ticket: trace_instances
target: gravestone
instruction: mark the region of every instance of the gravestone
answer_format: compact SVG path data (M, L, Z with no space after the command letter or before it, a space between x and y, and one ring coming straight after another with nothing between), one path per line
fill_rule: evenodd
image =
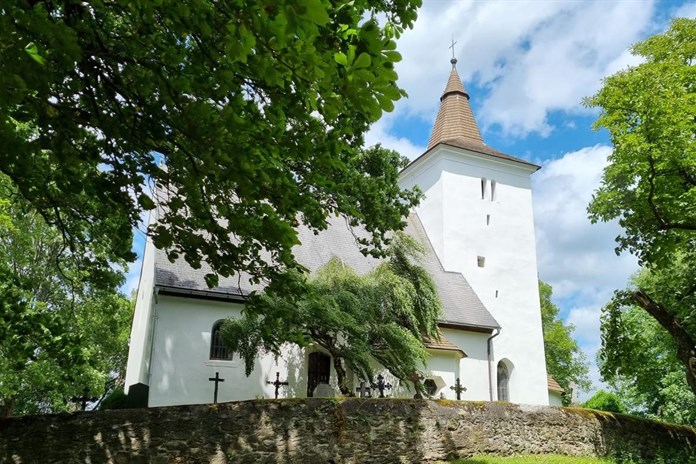
M144 408L148 407L149 386L142 383L138 383L130 386L129 389L126 402L127 408Z
M323 383L319 383L313 392L313 397L318 398L332 398L337 396L336 390L333 386Z

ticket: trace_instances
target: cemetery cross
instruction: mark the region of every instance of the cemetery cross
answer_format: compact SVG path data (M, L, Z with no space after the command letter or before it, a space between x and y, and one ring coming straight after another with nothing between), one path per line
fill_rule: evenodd
M276 372L276 380L272 382L270 381L266 381L266 384L274 385L275 387L275 399L278 399L279 390L280 386L284 385L286 386L290 384L286 381L280 381L279 378L279 372Z
M384 382L384 378L380 373L377 377L377 383L371 385L373 389L374 388L378 389L379 393L379 398L385 398L385 397L384 393L385 389L392 389L392 384Z
M219 382L224 382L224 379L220 378L219 376L219 372L216 372L214 378L209 378L209 381L211 381L215 382L214 393L214 404L217 404L218 396L218 386Z
M467 390L461 383L459 377L456 377L456 382L454 386L450 386L450 389L455 391L456 393L456 398L457 400L461 400L461 393Z

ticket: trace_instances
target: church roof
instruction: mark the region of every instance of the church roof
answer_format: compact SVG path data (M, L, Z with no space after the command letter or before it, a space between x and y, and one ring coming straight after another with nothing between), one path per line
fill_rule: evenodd
M500 327L497 321L492 317L462 274L444 270L430 243L419 219L415 213L408 218L408 224L405 231L423 245L425 249L421 264L431 275L436 285L443 307L443 317L441 323L457 327L473 329L490 330ZM362 254L355 238L365 235L365 231L355 228L351 228L343 217L330 217L327 229L316 234L307 227L301 226L298 229L300 244L292 250L297 260L311 272L315 272L332 258L337 257L361 275L366 274L380 263L379 259ZM250 276L244 273L226 278L221 277L217 287L209 289L203 277L212 270L204 263L200 269L193 269L181 257L172 264L168 259L164 250L156 249L155 254L155 285L160 288L160 292L185 296L228 300L233 299L241 300L253 290L262 290L263 285L250 283Z
M522 159L504 153L488 146L484 143L470 104L470 98L463 85L456 68L457 59L451 59L452 67L446 87L440 99L440 106L427 148L425 153L409 164L409 166L426 156L432 149L441 144L463 149L500 159L519 163L539 170L539 166Z
M563 394L564 390L551 375L547 375L547 382L548 390Z
M448 351L457 353L461 358L468 357L464 351L459 347L454 344L448 340L441 334L439 340L436 339L424 338L423 342L425 347L432 350L441 351Z
M483 141L469 102L470 98L464 88L455 66L457 60L453 59L451 72L445 90L442 95L440 107L428 146L428 150L440 143L455 139L463 139L479 145L483 145Z

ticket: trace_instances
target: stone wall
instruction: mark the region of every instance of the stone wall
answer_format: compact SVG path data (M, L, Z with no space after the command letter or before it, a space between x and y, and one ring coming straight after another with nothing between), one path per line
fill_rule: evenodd
M587 456L626 455L640 456L647 462L696 463L696 429L581 409L519 406L501 403L384 399L359 400L304 399L299 400L263 400L221 404L94 412L16 418L0 420L0 462L123 463L211 462L218 463L409 463L446 461L479 453L511 454L522 453L556 453Z

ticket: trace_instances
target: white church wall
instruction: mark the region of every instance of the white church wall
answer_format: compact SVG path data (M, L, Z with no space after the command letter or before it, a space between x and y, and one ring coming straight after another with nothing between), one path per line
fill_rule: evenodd
M442 398L449 399L456 399L456 393L448 387L455 384L460 362L460 356L457 352L443 351L435 351L433 350L429 359L428 359L426 371L429 378L433 378L438 388L432 397L436 399Z
M459 347L466 353L467 357L463 358L459 361L459 368L456 376L460 377L461 384L467 388L467 392L462 392L461 397L464 400L481 401L486 401L490 399L489 388L489 381L487 354L487 340L490 335L485 333L481 333L451 329L442 329L443 336L448 340ZM456 398L453 391L449 390L452 392L452 398Z
M275 387L265 382L275 380L278 372L280 381L287 381L289 385L280 387L279 398L307 396L308 357L311 352L324 350L316 347L310 347L304 350L289 344L284 347L282 356L264 355L259 357L250 376L246 377L244 363L235 355L231 361L209 359L212 326L214 322L231 317L239 317L243 306L236 303L212 301L166 295L159 295L155 310L156 323L154 332L151 374L146 382L150 387L149 406L212 403L215 384L209 380L217 371L224 382L219 383L218 401L221 402L275 397ZM336 385L335 371L332 364L329 384Z
M145 246L133 321L131 329L125 384L125 390L127 394L129 386L138 383L147 383L151 347L150 343L152 327L152 320L154 273L154 254L155 248L152 242L148 237Z
M515 366L515 375L510 378L510 400L517 403L548 404L548 393L546 389L546 374L538 294L536 256L530 179L531 169L517 164L440 145L429 156L440 161L428 161L443 168L437 191L427 187L431 174L418 165L404 173L403 182L421 185L427 197L417 210L426 231L446 270L460 272L464 275L485 306L502 326L502 334L493 341L494 366L501 358L508 358ZM426 209L436 208L444 213L439 217L428 214ZM495 181L495 195L491 191L492 181ZM482 179L485 179L484 190L482 199ZM426 181L421 184L422 175Z
M218 401L222 402L274 396L274 386L265 384L267 380L275 380L276 372L280 372L280 381L288 380L288 362L282 359L278 362L271 356L262 356L257 361L254 370L248 378L245 374L243 362L236 356L230 361L209 359L212 326L218 320L239 316L242 306L238 304L159 295L155 308L156 320L153 343L152 367L149 382L150 387L149 406L207 403L213 402L214 382L207 380L217 373L226 381L219 384ZM292 385L281 389L284 397L287 389L302 390L294 380ZM287 356L290 360L300 356L295 350L289 348ZM298 378L297 373L293 372L292 380ZM291 368L298 369L297 364L291 364Z
M441 176L443 168L443 161L436 158L428 158L420 163L406 175L402 175L399 184L402 188L407 189L414 187L416 184L426 194L419 205L418 213L421 220L425 225L426 221L431 227L427 229L428 236L438 256L441 256L444 252L442 239L444 230L443 205L443 182Z
M217 372L224 381L219 384L218 402L274 397L274 386L265 382L275 380L276 372L280 373L280 380L290 384L279 389L279 397L305 397L307 392L308 354L314 351L324 351L315 346L303 350L293 345L286 346L282 356L277 359L270 355L259 357L250 376L246 378L243 363L237 356L230 361L209 359L212 326L216 321L241 315L242 304L204 300L166 295L158 295L154 310L152 365L149 377L143 382L150 385L149 406L210 403L213 399L214 383L208 380ZM454 352L432 350L425 372L437 380L438 390L434 396L439 399L441 392L447 399L456 399L456 394L451 388L459 377L468 390L462 394L462 399L486 400L488 393L486 351L487 334L443 328L445 338L463 349L469 357L462 359ZM410 398L415 394L408 382L400 382L375 362L375 374L382 373L394 387L386 392L388 396ZM336 386L337 382L332 362L329 384ZM359 379L355 379L354 386L359 386Z
M550 391L550 389L548 393L549 397L549 405L552 406L562 406L562 397L561 393L554 391Z

